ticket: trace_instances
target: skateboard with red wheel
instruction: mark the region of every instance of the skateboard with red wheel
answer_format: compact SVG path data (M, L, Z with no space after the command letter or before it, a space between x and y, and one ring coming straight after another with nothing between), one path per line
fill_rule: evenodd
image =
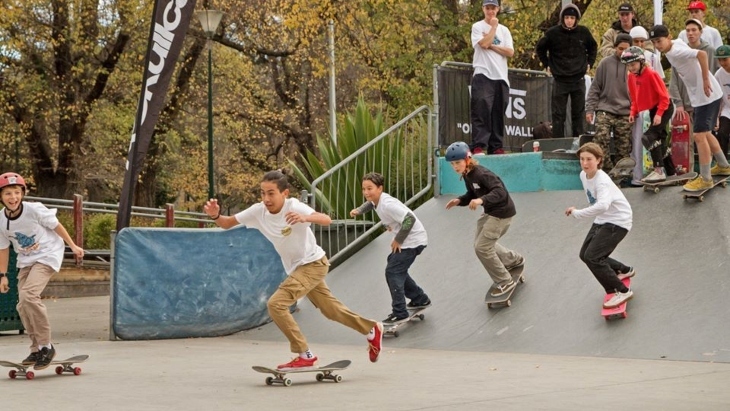
M67 359L58 361L58 360L51 361L48 369L51 369L53 365L57 365L54 369L56 374L60 375L64 373L71 373L75 375L81 374L82 370L80 367L72 367L73 364L84 362L85 360L89 358L89 355L79 355ZM8 375L12 379L19 377L24 377L29 380L35 379L35 372L39 371L34 369L34 364L23 364L5 361L0 361L0 366L7 367L15 369L9 371Z
M618 306L611 308L602 308L601 315L608 321L613 319L626 318L628 315L626 311L627 305L627 301ZM630 278L625 278L621 280L626 287L630 287ZM613 298L614 293L610 293L605 295L603 302L607 302L612 296Z
M252 369L258 372L263 373L273 374L275 377L267 377L265 380L266 385L281 384L288 387L292 385L291 379L286 378L286 374L313 372L317 372L316 377L317 381L331 380L337 383L342 382L342 376L332 373L335 371L346 369L351 364L351 360L342 360L320 367L309 367L297 369L289 369L281 370L260 366L253 366Z

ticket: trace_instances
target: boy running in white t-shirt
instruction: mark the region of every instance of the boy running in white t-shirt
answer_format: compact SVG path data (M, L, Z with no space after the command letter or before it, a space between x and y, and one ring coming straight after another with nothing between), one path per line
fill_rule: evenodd
M426 231L422 223L407 206L397 199L383 192L384 184L384 178L381 174L373 172L365 175L362 180L362 190L366 202L356 209L350 210L350 216L354 217L375 210L382 223L394 236L391 245L391 253L388 257L385 273L392 300L392 312L382 323L395 324L408 319L409 315L407 308L424 308L430 306L431 302L428 296L416 283L409 274L408 270L420 253L426 248L428 240ZM405 298L411 299L406 306Z
M257 229L271 242L278 253L288 276L269 299L267 305L270 316L289 341L291 350L299 355L288 363L280 365L276 368L282 370L306 368L315 366L318 358L310 351L306 340L290 311L292 305L305 296L328 318L367 336L370 362L377 362L381 348L383 327L381 323L364 318L353 312L333 296L325 281L330 266L324 250L318 245L310 226L314 224L326 226L332 222L328 215L316 212L310 207L294 198L289 198L289 184L286 176L281 170L266 172L260 184L262 201L232 216L222 216L216 199L211 199L204 205L204 211L220 227L226 229L239 225Z
M702 50L692 49L680 40L672 40L667 27L663 25L656 25L651 30L650 37L656 49L665 54L668 60L684 82L688 92L691 103L694 109L694 119L693 130L695 141L699 155L700 176L684 185L684 191L701 191L713 187L712 171L720 175L730 175L730 166L717 140L710 131L715 127L722 97L722 93L719 83L709 72L708 58L706 53ZM713 156L717 162L717 167L711 171L710 167Z

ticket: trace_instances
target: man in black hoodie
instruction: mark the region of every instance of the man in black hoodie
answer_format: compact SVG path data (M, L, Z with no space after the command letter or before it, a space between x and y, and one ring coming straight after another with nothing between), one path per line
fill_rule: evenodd
M584 77L586 73L595 62L597 51L597 44L588 28L577 24L581 16L578 7L572 4L568 4L560 11L560 24L548 29L536 45L536 52L543 65L553 77L554 81L551 104L552 113L553 133L554 137L565 137L566 107L569 97L571 106L572 136L579 136L584 133L584 119L586 90Z
M613 22L610 28L602 35L602 42L599 50L602 57L609 57L615 53L614 45L618 34L622 33L629 34L632 28L638 26L633 7L630 3L622 3L617 10L619 19ZM653 45L649 50L653 52Z

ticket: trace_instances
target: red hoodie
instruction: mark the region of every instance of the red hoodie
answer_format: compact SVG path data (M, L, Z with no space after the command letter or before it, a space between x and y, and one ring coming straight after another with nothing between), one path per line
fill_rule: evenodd
M630 115L636 117L639 112L651 109L658 106L656 115L662 116L669 106L670 101L668 92L662 78L652 69L645 65L642 69L639 74L628 73L628 86L631 103Z

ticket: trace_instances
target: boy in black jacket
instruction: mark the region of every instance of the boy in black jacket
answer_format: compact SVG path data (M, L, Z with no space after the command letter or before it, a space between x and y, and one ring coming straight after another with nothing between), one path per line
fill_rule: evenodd
M495 174L474 160L467 144L463 142L457 142L450 145L447 149L445 157L451 164L455 171L463 178L468 192L457 198L450 200L446 206L447 210L455 206L468 206L472 211L483 206L484 214L478 219L474 248L477 256L497 287L492 293L495 298L508 292L516 286L508 270L524 265L524 257L517 253L504 247L497 242L507 231L516 212L515 206L501 179Z
M584 133L584 111L586 90L584 77L588 70L594 65L597 53L597 44L589 29L577 24L581 16L578 7L572 4L568 4L560 11L560 24L548 29L536 45L536 52L541 62L554 79L551 105L552 113L553 133L554 137L565 137L566 105L570 97L571 108L572 136L579 136Z

